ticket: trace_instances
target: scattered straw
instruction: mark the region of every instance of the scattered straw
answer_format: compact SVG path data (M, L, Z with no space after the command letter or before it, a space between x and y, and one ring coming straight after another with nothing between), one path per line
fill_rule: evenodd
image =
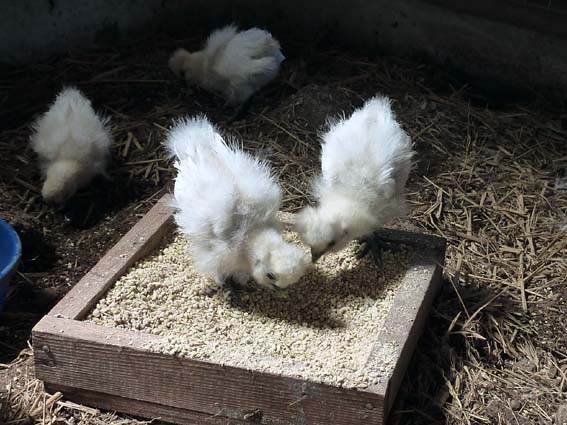
M411 364L392 419L393 423L448 423L454 425L478 423L549 423L565 402L567 359L565 316L567 295L565 284L567 248L567 192L564 184L567 156L565 108L549 108L546 103L492 104L478 103L479 93L438 69L409 60L370 59L335 50L323 50L297 60L290 54L268 96L259 95L246 118L231 125L228 130L239 135L246 150L260 152L273 163L282 183L286 210L296 211L309 199L309 181L318 168L318 134L327 116L347 112L378 91L392 97L399 120L416 142L418 164L408 186L413 225L450 239L445 272L450 281L436 301L430 323ZM173 78L165 64L174 45L199 46L201 37L185 42L155 36L134 48L73 51L61 59L3 73L1 84L6 90L0 122L10 127L0 134L0 157L9 159L0 171L0 215L17 218L47 237L65 235L56 241L59 253L70 254L67 238L79 247L72 255L79 255L85 235L62 231L35 191L41 186L31 151L24 148L30 135L26 125L52 100L62 81L72 83L87 81L112 69L114 74L80 87L111 117L115 137L113 175L125 175L128 185L120 190L123 195L142 185L149 185L148 196L171 181L172 171L159 144L173 117L203 112L223 128L231 113L221 110L211 98ZM85 269L72 276L62 267L43 270L48 276L33 279L36 286L48 281L74 282ZM26 389L12 393L10 404L31 404L36 394ZM132 144L122 157L130 133L138 139L142 150ZM110 238L127 217L111 223ZM161 158L165 160L129 166L124 164ZM101 244L99 257L108 245Z

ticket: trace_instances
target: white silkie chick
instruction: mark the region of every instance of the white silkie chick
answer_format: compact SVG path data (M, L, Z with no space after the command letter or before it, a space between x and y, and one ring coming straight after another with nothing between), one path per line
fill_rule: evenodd
M77 190L86 186L96 175L101 174L105 175L112 139L108 124L108 119L100 117L93 109L89 100L78 90L74 88L66 88L59 93L51 107L33 126L34 132L31 138L32 149L38 154L41 169L45 180L42 189L42 196L46 201L61 204L75 194Z
M239 149L234 142L226 143L216 129L203 117L180 120L169 132L166 142L168 150L177 158L175 163L178 173L175 180L174 195L175 219L182 232L190 241L190 250L196 270L212 279L220 286L231 290L230 282L233 278L238 284L245 284L251 276L258 284L271 289L284 289L296 282L310 266L309 256L298 246L284 241L276 216L281 204L281 190L276 182L268 165Z
M240 32L235 25L229 25L213 32L208 38L203 49L199 51L191 53L183 49L177 49L169 60L169 67L178 76L184 76L189 81L209 91L221 95L229 104L234 106L242 104L248 100L254 92L266 85L276 77L281 63L285 58L281 52L280 44L269 32L256 28Z
M367 101L363 107L354 111L350 118L331 123L329 129L322 137L322 148L321 159L322 173L317 179L315 187L315 196L318 201L318 207L307 207L298 214L295 227L305 243L311 247L312 260L315 261L327 252L339 252L352 240L367 237L392 219L405 213L406 205L404 190L412 164L413 151L410 138L396 120L388 98L376 97Z

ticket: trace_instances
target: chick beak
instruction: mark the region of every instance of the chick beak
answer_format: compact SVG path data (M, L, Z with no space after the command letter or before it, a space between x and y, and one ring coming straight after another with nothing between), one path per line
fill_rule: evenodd
M311 250L311 255L312 263L315 263L320 257L324 255L324 252L317 252L312 249Z
M285 298L285 299L289 298L289 293L287 289L288 288L282 288L276 285L272 284L271 283L271 288L274 294L279 298Z

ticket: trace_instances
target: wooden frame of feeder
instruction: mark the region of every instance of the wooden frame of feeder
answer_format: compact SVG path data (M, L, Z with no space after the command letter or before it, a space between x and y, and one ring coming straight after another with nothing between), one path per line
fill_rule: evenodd
M441 267L444 258L445 240L437 237L385 229L380 235L384 239L413 246L415 252L381 331L376 337L375 345L366 367L370 367L374 353L387 346L395 351L396 361L392 372L378 385L363 390L341 388L305 380L151 352L145 348L150 341L159 343L164 337L123 329L104 327L83 320L111 286L137 261L150 254L173 229L172 211L169 205L171 198L167 194L123 237L32 330L36 377L44 381L48 391L61 391L68 399L88 405L176 423L193 424L318 424L323 425L384 424L422 329L436 291L441 281Z

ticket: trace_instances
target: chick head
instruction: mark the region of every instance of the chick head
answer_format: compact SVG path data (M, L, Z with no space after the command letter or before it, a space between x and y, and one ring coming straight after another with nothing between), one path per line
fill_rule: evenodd
M255 241L252 257L252 275L254 279L258 284L271 289L278 290L282 290L287 288L297 282L305 273L312 264L307 253L298 246L287 242L282 238L280 234L263 235Z
M316 262L320 257L329 252L337 252L346 247L353 238L352 234L345 216L338 211L336 213L331 210L327 210L320 207L307 207L297 214L295 226L298 233L304 242L311 247L312 262Z
M202 52L195 52L191 53L183 49L177 49L169 60L169 67L177 76L184 77L187 81L196 83L200 82L203 77L204 71L204 57Z
M58 204L62 204L68 199L73 196L80 186L82 173L80 164L74 161L57 161L48 167L46 174L46 178L42 188L42 196L46 202Z

